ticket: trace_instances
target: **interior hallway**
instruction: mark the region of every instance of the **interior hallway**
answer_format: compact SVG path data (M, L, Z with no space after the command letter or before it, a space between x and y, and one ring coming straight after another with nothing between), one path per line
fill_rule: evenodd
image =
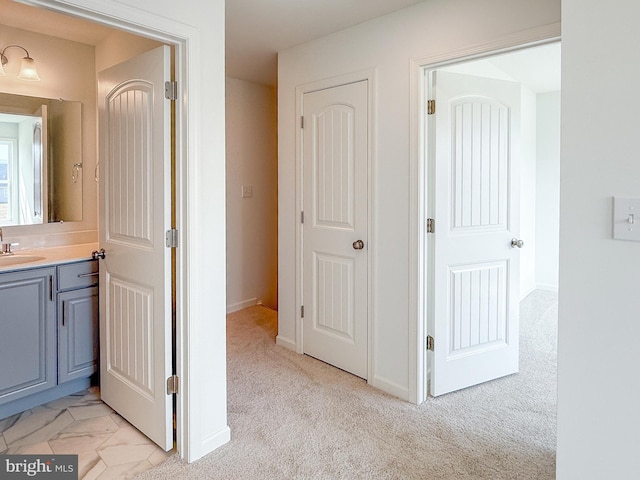
M450 480L555 479L556 416L556 351L557 295L536 290L521 303L521 352L520 373L426 401L418 407L369 386L361 379L305 355L299 355L275 344L277 313L265 307L255 306L227 315L228 365L228 419L232 432L231 442L193 464L187 464L175 456L139 476L143 480L178 479L278 479L301 478L352 479L357 478Z
M384 478L461 480L530 478L555 479L557 294L538 290L521 302L521 373L432 399L417 407L368 386L363 380L310 357L276 346L277 312L258 305L227 315L228 346L229 422L233 434L231 442L192 465L162 451L102 402L96 389L58 400L0 421L0 453L79 453L80 479L124 479L136 477L147 480L248 478L255 479L294 478Z

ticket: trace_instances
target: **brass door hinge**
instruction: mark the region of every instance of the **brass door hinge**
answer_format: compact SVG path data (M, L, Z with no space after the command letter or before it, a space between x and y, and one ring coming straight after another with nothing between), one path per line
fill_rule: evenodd
M432 218L428 218L427 221L426 227L427 229L427 233L434 233L435 229L435 220Z
M426 349L430 351L434 351L434 337L433 337L429 335L426 339Z
M436 104L435 100L432 99L427 101L427 113L428 115L432 115L435 114L436 108Z

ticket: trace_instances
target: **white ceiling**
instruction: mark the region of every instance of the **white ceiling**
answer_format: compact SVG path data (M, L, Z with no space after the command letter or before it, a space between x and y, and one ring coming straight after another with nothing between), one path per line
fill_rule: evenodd
M226 65L227 75L269 85L276 85L276 52L324 36L363 22L421 2L422 0L226 0Z
M309 41L423 1L419 0L226 0L226 68L228 76L268 85L275 85L277 73L277 52L284 49ZM110 29L95 24L16 3L11 0L0 0L0 23L10 26L92 45L98 44L108 33Z
M442 70L475 75L485 77L516 81L522 83L534 93L543 93L561 91L561 43L552 44L523 49L504 54L444 67Z
M277 52L412 5L424 0L226 0L226 72L228 76L268 85L275 85L277 70ZM11 0L0 0L0 24L97 46L109 33L110 29L93 23L17 3ZM491 63L513 79L522 81L535 92L560 90L560 50L559 45L537 49L528 49L519 53L492 58Z
M512 78L522 83L535 93L542 93L560 91L561 87L561 45L559 42L548 45L521 50L499 56L492 57L489 61Z

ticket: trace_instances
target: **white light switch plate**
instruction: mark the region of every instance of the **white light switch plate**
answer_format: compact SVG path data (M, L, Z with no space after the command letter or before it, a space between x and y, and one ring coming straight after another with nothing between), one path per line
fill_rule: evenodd
M633 198L613 197L613 239L632 241L640 241L640 198Z
M242 198L249 198L253 197L253 186L251 185L242 185Z

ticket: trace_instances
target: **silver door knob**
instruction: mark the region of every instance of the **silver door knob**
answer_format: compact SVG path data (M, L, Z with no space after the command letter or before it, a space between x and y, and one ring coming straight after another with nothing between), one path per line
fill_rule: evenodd
M96 260L99 258L104 259L105 257L105 252L104 248L101 248L98 252L97 250L92 252L92 259Z
M358 240L352 243L353 247L356 250L362 250L364 247L364 243L362 240Z
M511 247L514 248L522 248L524 244L523 240L517 239L518 238L513 238L511 241Z

